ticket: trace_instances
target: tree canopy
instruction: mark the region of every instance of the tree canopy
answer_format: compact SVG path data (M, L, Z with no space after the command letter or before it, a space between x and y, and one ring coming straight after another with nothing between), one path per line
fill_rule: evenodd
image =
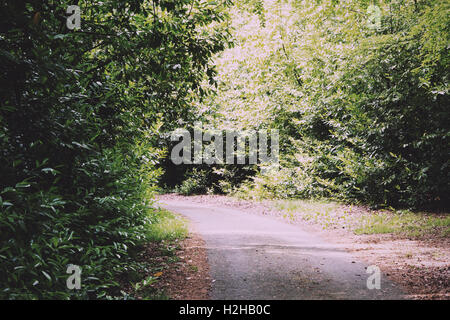
M449 102L448 91L449 57L448 53L449 35L448 1L240 1L230 11L236 45L217 56L219 90L202 108L214 113L206 115L216 126L247 128L279 128L282 141L282 165L279 173L258 177L259 187L250 182L245 188L262 190L262 196L289 197L330 197L379 205L415 208L448 206L449 178ZM374 25L373 15L379 11L378 25Z

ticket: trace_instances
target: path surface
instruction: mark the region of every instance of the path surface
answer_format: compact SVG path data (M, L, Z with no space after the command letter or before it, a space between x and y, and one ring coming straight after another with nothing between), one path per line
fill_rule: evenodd
M214 280L211 295L211 299L373 299L398 299L402 297L401 291L381 275L381 289L367 290L367 278L371 275L366 273L366 265L356 260L339 245L327 243L315 235L302 230L299 226L294 226L272 218L246 213L238 210L211 205L198 204L185 201L164 200L161 206L185 216L191 221L195 229L206 242L211 275Z

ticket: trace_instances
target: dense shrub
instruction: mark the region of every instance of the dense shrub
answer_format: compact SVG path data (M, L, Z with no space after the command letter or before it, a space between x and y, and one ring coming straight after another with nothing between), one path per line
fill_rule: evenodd
M257 169L255 165L218 165L210 166L204 165L198 167L186 166L183 174L179 178L179 184L174 187L173 191L184 195L203 194L225 194L230 193L241 186L242 183L255 175Z
M188 121L193 118L189 103L200 93L200 82L211 73L210 56L224 47L227 35L219 25L214 33L205 27L212 23L219 23L226 17L221 6L179 1L153 3L145 0L122 1L108 0L94 5L89 1L78 1L82 14L82 30L67 30L65 11L72 1L11 1L0 3L0 214L0 299L99 298L115 293L117 276L135 266L132 262L132 254L147 235L147 226L152 222L151 193L161 172L155 166L162 153L157 138L158 131L174 125L176 120ZM66 270L69 263L82 267L82 289L70 291L66 287Z

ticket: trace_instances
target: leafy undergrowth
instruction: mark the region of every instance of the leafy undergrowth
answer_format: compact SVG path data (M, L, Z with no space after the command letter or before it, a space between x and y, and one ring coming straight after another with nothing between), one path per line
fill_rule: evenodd
M447 214L433 214L421 212L413 212L406 210L380 210L374 211L358 206L353 206L343 205L336 202L324 200L278 200L273 202L274 207L283 212L285 218L289 219L294 221L298 219L318 225L326 229L333 229L340 228L349 230L357 234L385 234L389 233L411 237L421 237L431 234L442 237L446 237L450 236L450 216Z
M161 208L158 212L157 221L150 226L148 233L149 242L142 246L136 255L136 260L139 266L133 270L129 270L121 276L120 283L122 284L120 293L109 299L119 299L132 300L136 299L149 300L165 300L170 299L168 293L154 285L172 264L177 263L179 259L176 253L180 248L179 242L187 237L188 231L186 221L181 217Z

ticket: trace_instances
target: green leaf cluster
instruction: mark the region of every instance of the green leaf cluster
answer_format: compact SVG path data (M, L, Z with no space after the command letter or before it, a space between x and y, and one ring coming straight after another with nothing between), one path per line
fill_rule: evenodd
M0 293L0 299L37 299L100 298L117 292L119 274L140 267L133 263L133 256L148 233L148 226L155 220L151 196L161 172L156 166L163 153L164 146L159 142L159 132L176 126L179 121L188 122L195 118L192 101L203 94L202 81L214 73L210 57L228 44L226 28L221 27L227 16L225 9L229 2L173 0L165 1L134 0L130 1L107 0L102 2L76 1L81 9L81 29L69 30L66 26L66 9L74 1L26 1L6 0L0 4ZM69 291L66 286L68 264L79 265L82 269L82 289ZM213 33L208 27L213 24L219 25Z

